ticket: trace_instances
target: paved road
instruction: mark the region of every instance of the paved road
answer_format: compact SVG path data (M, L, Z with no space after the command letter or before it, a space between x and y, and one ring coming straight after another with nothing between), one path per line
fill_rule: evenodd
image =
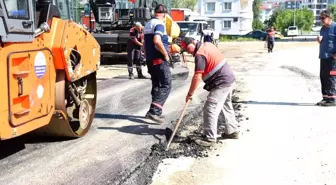
M285 42L298 41L303 41L307 42L316 41L316 39L317 35L297 35L299 36L291 37L285 37L279 40L276 40L277 43L277 41L281 42Z
M137 80L131 81L122 77L99 82L98 102L97 111L92 130L84 138L70 141L49 141L24 137L1 143L0 148L0 165L2 169L0 173L0 184L12 185L31 184L35 185L44 184L86 184L119 184L124 177L128 181L124 184L142 184L134 178L129 178L137 167L143 162L150 152L150 146L164 139L164 129L169 126L171 121L177 119L184 105L184 99L189 86L190 78L186 81L174 81L172 93L165 107L164 113L167 117L164 125L153 125L143 118L149 106L150 100L150 80ZM266 51L261 42L242 43L227 43L223 45L225 54L236 73L238 79L245 78L249 71L256 71L256 75L266 63L264 59L257 58ZM196 94L187 112L191 111L201 104L206 91L197 91L202 94ZM277 44L277 48L283 47L288 48L287 43ZM246 49L241 51L241 47Z
M318 43L309 47L289 49L282 51L277 50L263 59L252 57L248 63L253 64L259 60L263 60L263 67L247 72L238 73L242 77L240 81L246 83L241 88L241 97L247 102L242 102L244 106L248 106L243 114L249 118L245 124L250 132L245 132L240 139L224 141L216 149L211 151L208 158L198 159L183 158L166 160L159 169L152 185L164 185L191 184L196 185L211 184L222 185L220 184L239 185L253 184L268 185L336 185L336 152L335 148L336 140L335 107L323 107L315 106L316 102L321 100L319 74Z
M94 123L91 130L84 138L75 140L65 141L49 141L24 137L1 143L0 148L0 165L2 170L0 170L0 184L13 185L17 185L30 184L34 185L45 184L51 185L70 184L105 184L109 182L112 184L118 184L121 179L128 176L149 154L151 145L159 142L159 140L164 139L165 128L170 125L172 120L176 120L184 104L184 99L188 89L190 80L184 81L173 81L173 89L163 113L167 116L164 125L154 125L148 120L144 119L144 116L149 107L151 98L150 93L151 84L149 80L137 80L131 81L126 78L120 77L115 79L100 81L98 91L98 103ZM199 104L199 99L196 98L188 111Z

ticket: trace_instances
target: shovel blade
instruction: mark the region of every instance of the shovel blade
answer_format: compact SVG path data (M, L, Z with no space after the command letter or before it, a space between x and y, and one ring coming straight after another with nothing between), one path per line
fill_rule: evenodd
M173 68L171 70L172 79L175 80L184 80L188 79L189 75L189 70L186 66L179 64L174 64Z

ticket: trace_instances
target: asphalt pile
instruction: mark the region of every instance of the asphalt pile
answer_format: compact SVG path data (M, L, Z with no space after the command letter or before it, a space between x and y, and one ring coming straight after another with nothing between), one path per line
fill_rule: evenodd
M153 176L162 160L169 158L188 157L199 158L208 157L209 148L200 146L195 143L195 139L200 138L202 133L203 127L203 111L202 113L203 106L199 106L189 113L185 115L176 134L168 151L165 151L169 138L172 133L175 126L178 120L172 122L172 128L166 128L166 140L156 144L152 145L150 154L145 161L141 164L129 175L130 179L125 180L122 184L134 184L136 181L136 184L150 184ZM246 119L242 113L243 108L238 96L240 91L236 90L233 94L232 100L233 104L236 114L236 119L240 122L245 119ZM218 121L218 134L222 133L224 128L223 126L224 118L221 114ZM189 133L187 137L183 137L181 132L185 132L187 129ZM219 139L217 143L222 143ZM190 128L196 128L192 130Z

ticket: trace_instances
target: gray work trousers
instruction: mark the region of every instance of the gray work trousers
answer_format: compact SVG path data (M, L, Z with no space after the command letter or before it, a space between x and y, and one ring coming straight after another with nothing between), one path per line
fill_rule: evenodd
M217 128L218 118L222 110L224 116L225 121L224 126L225 126L224 133L231 134L238 131L238 125L236 120L235 115L234 109L232 103L232 92L236 85L234 82L231 86L227 87L216 87L212 89L207 97L204 107L203 111L204 127L204 135L210 140L216 141L217 137Z

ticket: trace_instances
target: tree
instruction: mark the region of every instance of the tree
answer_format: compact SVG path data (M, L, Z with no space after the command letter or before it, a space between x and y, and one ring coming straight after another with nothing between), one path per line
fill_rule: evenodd
M271 17L267 22L267 26L270 27L270 26L274 26L276 30L280 30L283 34L287 28L294 25L294 11L295 11L295 25L299 27L298 28L299 30L310 31L313 25L314 21L314 16L312 11L307 9L308 8L303 8L305 9L293 10L279 10L273 13Z
M175 8L188 8L192 10L193 12L194 10L194 9L197 3L197 0L172 0L172 7Z
M333 5L328 5L329 7L329 9L333 16L333 20L336 20L336 5L332 4Z
M263 30L264 28L264 24L258 19L254 19L252 23L252 26L253 30Z
M253 15L253 19L255 20L260 18L261 12L261 0L254 0L253 3L252 7Z
M296 15L296 22L299 29L305 31L309 31L311 30L314 23L314 15L312 11L307 9L308 8L304 8L304 9L299 10Z
M262 30L264 28L264 24L262 23L260 19L261 11L261 0L254 0L253 3L252 7L253 15L253 19L252 26L253 30Z
M182 8L183 6L184 1L182 0L172 0L171 4L172 3L171 7L172 6L174 8Z
M275 19L274 27L278 30L282 32L285 32L285 28L286 30L289 26L293 25L294 21L293 16L294 15L292 11L290 10L281 10L280 12L279 10L277 17Z
M276 21L276 17L277 17L279 13L279 9L277 9L277 10L273 12L272 16L269 18L271 19L265 20L264 24L268 27L274 26L274 25Z

